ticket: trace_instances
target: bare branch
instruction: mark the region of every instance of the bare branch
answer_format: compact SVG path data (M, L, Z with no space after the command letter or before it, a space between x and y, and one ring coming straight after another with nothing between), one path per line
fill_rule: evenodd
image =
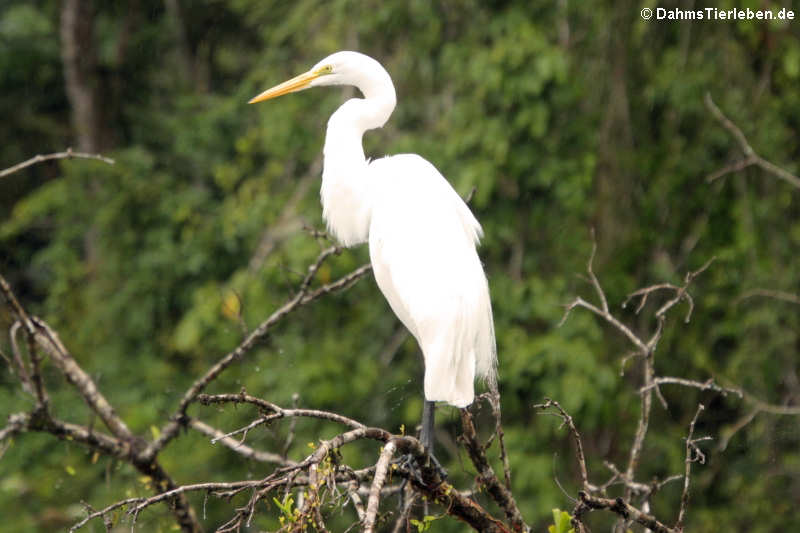
M364 523L364 533L373 533L377 516L381 490L385 482L390 459L393 455L396 449L394 442L389 442L383 448L376 466L376 471L370 491Z
M636 348L643 361L643 383L640 389L640 415L629 454L627 466L624 473L616 471L611 480L599 489L604 492L606 488L619 478L625 482L624 499L619 500L625 507L635 492L642 492L634 481L635 472L638 466L649 426L652 404L653 390L662 404L666 407L666 401L660 391L658 382L655 377L654 354L663 332L667 312L681 301L686 299L689 309L684 321L689 322L694 305L692 298L688 291L688 287L697 276L708 268L713 261L713 257L696 270L687 272L682 286L665 283L650 286L631 293L623 303L623 308L632 299L638 297L640 301L636 309L636 314L643 308L649 295L656 291L669 290L675 292L674 296L665 302L654 314L657 321L655 330L646 342L610 313L605 302L604 292L592 270L592 261L595 251L594 245L587 268L594 288L601 300L601 308L578 297L568 306L561 321L562 324L574 307L582 307L601 317L628 338ZM585 473L585 464L581 464L584 489L581 494L588 495L588 491L593 488ZM610 508L616 512L624 508L609 502L604 508ZM634 512L625 510L624 522L628 522ZM581 503L576 508L576 514L582 512ZM636 513L643 514L642 512L632 508ZM670 382L668 377L664 382Z
M733 436L750 423L761 411L757 408L753 408L746 414L734 423L731 429L723 433L716 448L719 451L724 451Z
M654 388L664 384L672 384L699 389L702 391L716 391L724 396L730 393L742 398L744 393L739 388L729 388L720 386L714 383L713 377L704 382L696 381L683 378L666 376L660 377L655 377L652 382L648 387L641 387L640 393L644 392L648 388Z
M676 291L680 288L670 283L660 283L662 284L657 284L647 287L639 289L629 294L623 302L621 307L626 309L628 302L634 298L639 297L641 300L634 311L636 315L642 310L647 301L648 296L652 293L657 291L664 290Z
M144 440L134 435L99 390L93 380L80 366L65 347L56 334L44 321L28 314L19 302L5 279L0 274L0 291L29 337L29 349L34 373L39 373L38 360L34 344L42 348L68 380L79 392L87 404L103 421L113 436L102 434L88 428L54 419L46 408L47 400L42 383L33 378L37 393L37 409L20 421L28 431L48 432L60 438L84 444L98 451L127 461L141 473L151 478L154 490L161 493L175 487L175 483L154 457L146 457L138 452L144 447ZM170 500L171 510L182 529L187 532L199 532L201 528L192 508L184 497L180 495Z
M10 438L17 434L25 431L27 420L29 415L26 413L13 413L8 416L8 425L0 430L0 442Z
M604 465L613 473L612 477L605 483L596 489L601 493L605 494L608 488L615 483L621 483L632 490L632 492L647 498L659 491L663 486L671 482L683 478L683 475L672 475L662 480L656 479L647 484L634 481L626 478L625 473L621 472L614 464L604 460Z
M544 404L539 404L532 406L536 409L546 410L552 407L558 411L560 417L568 427L576 448L576 458L579 468L581 479L582 489L586 491L590 491L590 485L588 480L588 476L585 458L580 435L574 424L572 417L562 408L558 402L546 397Z
M25 328L26 331L32 334L34 331L34 327L30 320L29 316L14 294L10 285L0 273L0 291L13 313Z
M115 164L114 160L99 154L93 154L81 152L73 152L71 148L67 148L65 152L52 153L44 155L39 154L25 161L8 168L0 170L0 179L33 165L50 160L61 159L73 159L73 158L98 160L111 165Z
M71 533L81 528L90 521L96 518L104 518L110 512L120 508L140 502L144 499L141 498L129 498L114 503L102 509L92 512L82 520L70 527L69 532Z
M288 430L286 439L285 440L282 451L282 457L287 458L295 437L295 432L297 420L296 417L291 419ZM292 404L293 408L298 408L299 394L295 392L292 396Z
M793 416L800 415L800 405L776 405L767 403L744 391L742 391L745 401L753 405L757 411L771 414L789 416Z
M789 292L758 288L750 290L744 293L737 299L737 303L749 298L758 297L763 297L770 298L789 303L800 305L800 296Z
M485 454L485 450L478 440L471 414L467 409L460 409L463 434L459 438L464 444L472 462L478 471L478 482L486 486L488 493L503 510L515 531L531 531L524 521L513 495L498 479Z
M295 464L291 461L287 461L281 456L277 454L257 450L226 436L223 432L199 420L193 418L189 420L189 427L211 438L213 442L219 442L233 451L247 458L262 462L278 464L284 466Z
M324 295L340 290L348 288L372 270L371 264L365 264L350 273L333 282L324 285L306 294L300 301L300 305L305 305L315 300Z
M353 480L347 484L347 489L348 495L353 505L357 515L360 522L364 522L363 521L366 515L366 512L363 505L363 502L358 492L359 484L357 481Z
M246 489L257 485L265 481L214 482L179 486L167 491L160 493L148 498L143 498L136 501L134 506L128 511L129 514L136 515L144 509L157 503L172 499L177 496L190 492L204 491L209 492L217 492Z
M667 526L651 515L643 512L631 505L627 503L621 498L614 499L595 497L590 495L584 491L580 491L579 496L582 504L573 514L579 519L586 510L602 509L606 509L615 513L625 520L631 520L644 526L656 533L678 533L677 531Z
M417 493L414 492L410 484L407 483L403 497L403 508L399 514L391 533L402 533L409 530L409 521L413 507L417 500ZM362 513L360 511L359 516L361 517Z
M593 261L596 254L597 246L594 228L591 229L592 249L587 265L587 271L593 286L600 300L602 310L607 313L609 310L607 300L603 290L593 270Z
M621 332L635 345L639 352L643 355L648 353L648 346L625 325L608 312L598 308L594 305L586 301L582 297L577 297L573 302L568 305L560 322L559 326L564 323L573 309L577 307L582 307L594 313L604 319Z
M18 413L10 416L8 429L14 428L9 434L25 432L45 432L50 433L60 439L85 445L103 453L124 460L128 460L132 450L129 442L104 433L97 432L84 426L65 422L48 416L44 413L38 413L34 415L26 413Z
M22 357L17 338L17 334L22 326L21 320L16 320L9 329L9 339L11 346L13 359L8 360L11 371L16 373L20 380L23 390L29 394L33 395L35 394L30 375ZM0 279L0 285L5 280Z
M63 373L69 382L76 387L89 407L95 412L114 435L127 440L133 440L133 434L105 397L99 390L94 381L78 364L62 343L55 331L50 328L45 322L37 318L32 319L35 326L34 337L37 343L50 357Z
M675 527L676 531L683 531L683 525L689 501L689 492L691 472L691 464L698 460L701 464L705 462L705 457L696 446L693 436L696 422L700 414L705 408L703 404L699 404L696 412L689 426L689 430L686 440L686 447L685 466L684 483L678 517Z
M273 420L282 418L301 417L317 418L337 422L355 429L367 427L365 425L357 421L339 414L327 411L307 409L286 409L272 403L256 397L253 397L243 392L239 394L231 394L209 395L202 394L198 395L197 400L200 404L207 405L225 403L248 403L257 406L261 409L272 413L269 418Z
M793 174L764 159L756 153L741 130L730 119L729 120L712 100L710 93L706 93L705 98L705 103L707 107L713 115L730 134L734 137L745 156L742 160L724 167L708 176L706 180L710 182L723 176L731 172L735 172L743 169L751 165L755 165L776 177L785 181L796 188L800 188L800 177Z
M88 406L96 413L115 436L128 440L134 439L132 433L97 387L93 380L78 364L61 342L56 333L42 320L29 315L21 305L4 277L0 274L0 290L14 313L25 329L27 334L47 353L62 372L70 383L76 387L83 397ZM33 378L37 391L42 387L39 378ZM38 360L34 369L38 374ZM31 354L32 360L36 361L35 354ZM40 394L44 395L43 389Z
M183 396L176 412L171 419L160 431L160 437L147 448L144 454L153 458L166 444L177 436L186 419L186 411L188 407L205 388L235 361L241 358L253 348L257 342L266 336L272 327L297 308L307 304L326 294L348 287L362 277L371 270L371 265L367 264L334 282L324 285L313 291L308 291L311 282L325 259L339 251L338 247L330 247L320 253L315 262L308 268L308 272L301 283L299 291L288 301L275 311L246 337L237 347L222 358L201 377L196 380Z
M637 428L629 454L628 462L625 473L625 479L634 480L635 471L638 466L645 439L649 426L652 403L652 390L648 389L641 395L640 402L640 416L637 424ZM652 383L654 376L654 366L652 352L644 357L644 387L647 388ZM632 493L630 486L626 485L625 494L625 499L630 500ZM659 320L659 324L663 323Z
M495 419L495 430L494 434L497 436L500 456L501 461L503 465L505 486L511 492L511 471L507 452L505 444L504 431L502 423L500 395L495 383L495 390L490 391L488 400L491 406L493 415ZM491 442L487 442L487 449Z

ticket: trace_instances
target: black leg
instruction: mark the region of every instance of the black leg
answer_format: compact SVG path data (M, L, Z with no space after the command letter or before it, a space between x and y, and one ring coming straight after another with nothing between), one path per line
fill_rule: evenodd
M438 472L443 481L448 475L434 455L434 424L435 402L425 400L423 408L420 437L420 441L430 458L431 464ZM420 471L416 465L413 455L409 454L400 459L400 465L408 469L411 476L421 485L425 485ZM401 507L403 503L403 491L401 491ZM402 482L405 484L406 480Z
M422 416L420 440L428 453L432 456L434 455L434 429L435 407L435 402L425 400L424 403Z

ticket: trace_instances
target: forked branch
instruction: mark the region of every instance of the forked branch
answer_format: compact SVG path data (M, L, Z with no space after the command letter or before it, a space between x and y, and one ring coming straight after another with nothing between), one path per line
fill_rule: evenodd
M721 168L706 177L709 183L730 173L739 171L754 165L797 188L800 188L800 177L795 175L763 158L755 152L750 143L739 127L728 118L724 114L714 102L709 92L705 94L705 104L712 114L729 133L733 136L744 155L744 158Z

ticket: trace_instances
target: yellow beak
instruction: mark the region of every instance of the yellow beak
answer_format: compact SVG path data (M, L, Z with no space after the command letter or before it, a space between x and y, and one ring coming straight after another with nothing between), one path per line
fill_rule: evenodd
M309 71L293 78L269 89L263 92L257 96L248 101L249 104L257 103L286 94L302 90L308 87L312 81L320 76L321 72Z

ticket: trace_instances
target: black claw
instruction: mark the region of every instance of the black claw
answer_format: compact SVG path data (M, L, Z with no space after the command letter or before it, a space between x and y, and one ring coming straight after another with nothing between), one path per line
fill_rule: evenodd
M406 454L398 459L397 464L398 467L405 470L409 473L409 477L402 484L403 489L409 478L412 479L418 484L424 486L429 486L429 484L424 481L421 469L417 466L417 462L413 454ZM429 454L427 457L430 462L429 465L433 467L440 478L443 481L447 479L447 472L435 456Z

